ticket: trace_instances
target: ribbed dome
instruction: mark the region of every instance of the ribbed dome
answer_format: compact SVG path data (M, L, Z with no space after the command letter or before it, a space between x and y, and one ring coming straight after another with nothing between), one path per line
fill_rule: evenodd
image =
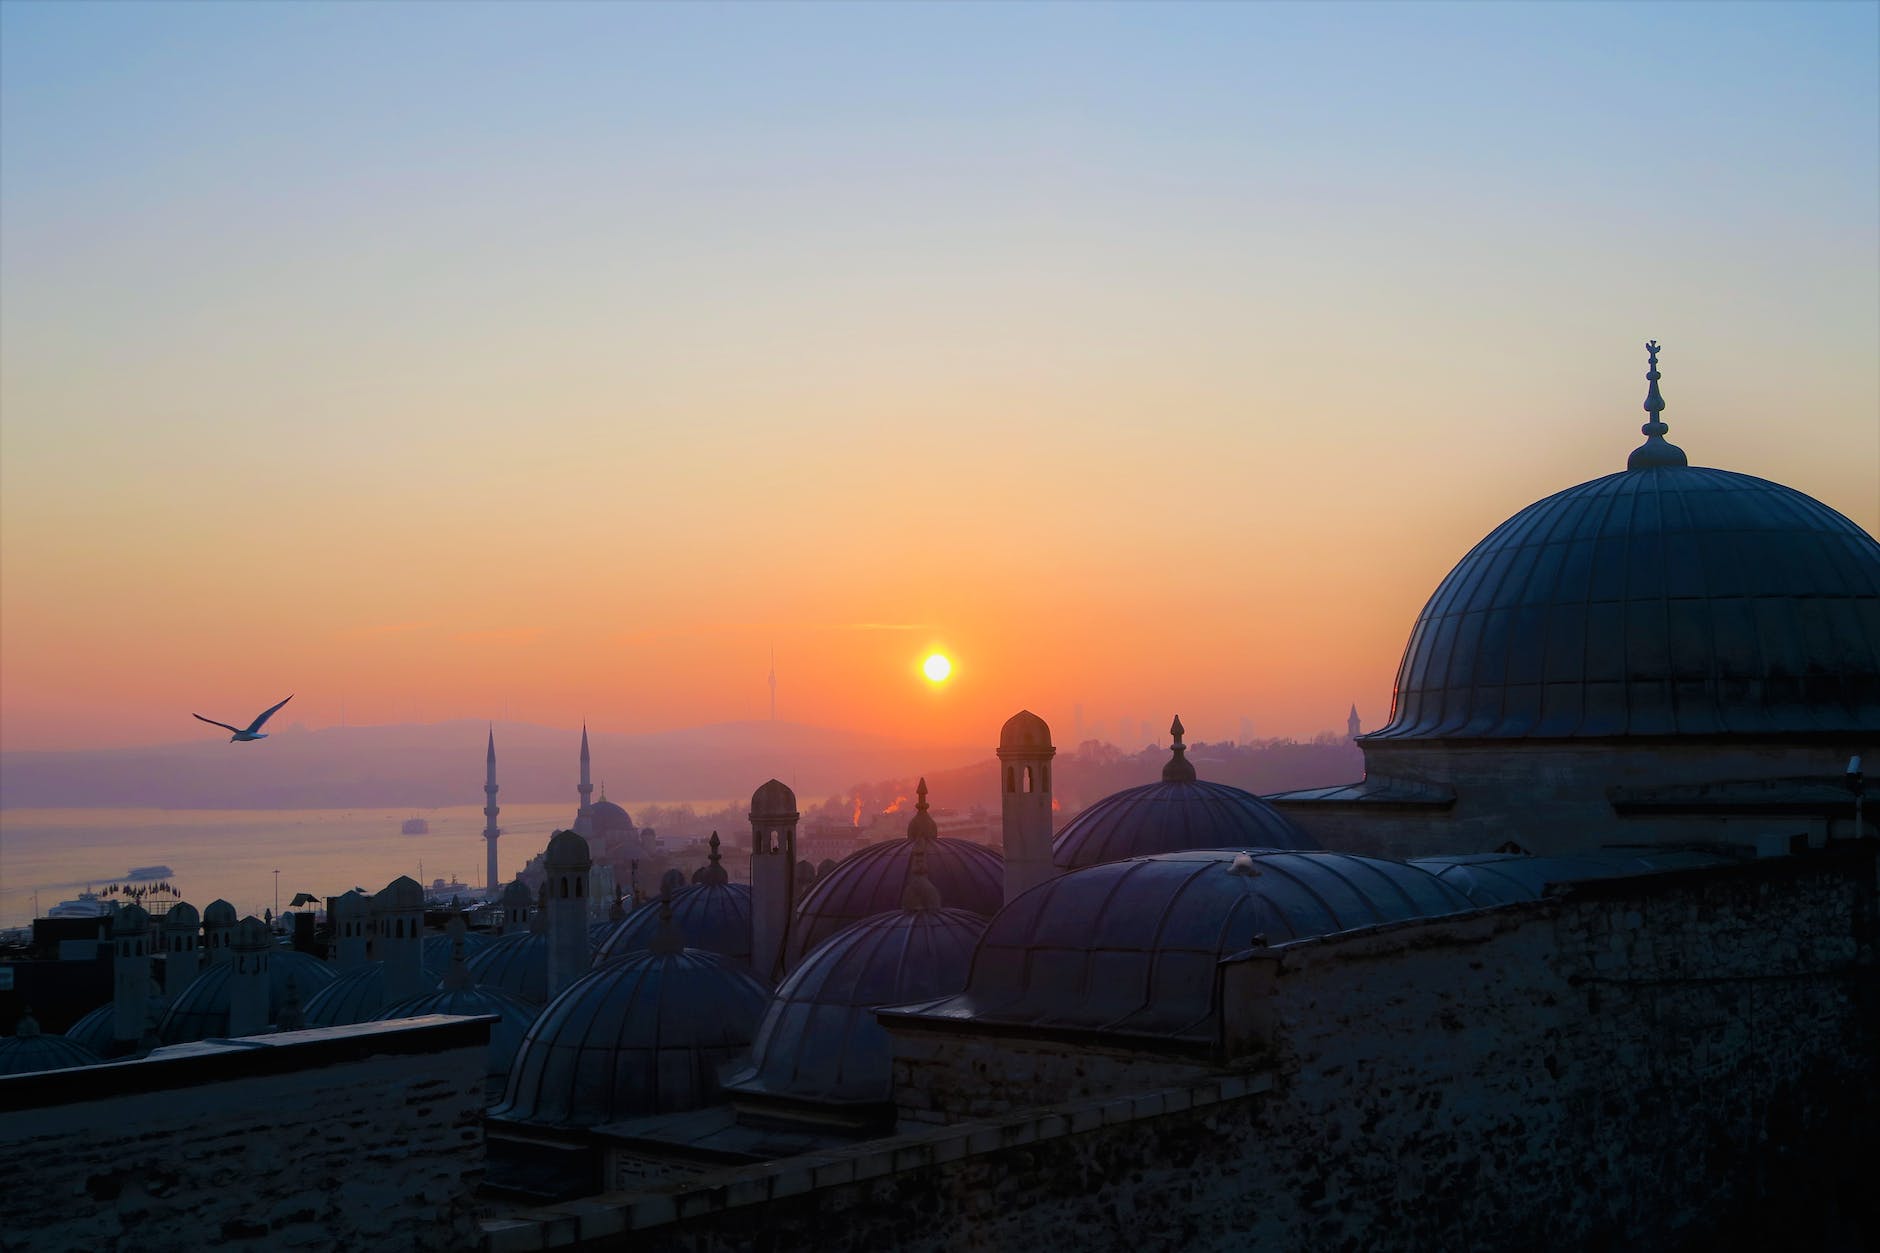
M100 1058L104 1057L110 1050L115 1041L115 1006L113 1002L107 1002L82 1016L63 1033L64 1038L86 1049Z
M98 1055L61 1035L40 1033L36 1021L27 1015L15 1027L16 1035L0 1038L0 1075L13 1075L72 1068L97 1064L102 1060Z
M1135 857L1191 849L1316 849L1318 844L1273 807L1251 793L1224 784L1191 780L1157 782L1118 792L1091 805L1066 824L1053 841L1053 864L1065 870Z
M689 947L717 953L750 968L752 961L751 895L749 885L700 883L678 889L670 894L672 917ZM661 924L661 899L653 899L636 908L605 938L595 959L597 965L649 947Z
M986 918L962 909L906 909L877 915L844 927L819 947L783 982L770 1004L752 1049L751 1065L732 1077L731 1085L743 1091L814 1100L842 1102L885 1102L892 1099L890 1037L877 1021L874 1008L950 995L964 987L975 947L987 924Z
M176 1044L227 1035L230 992L229 981L234 971L234 963L219 963L208 967L174 999L158 1030L161 1044ZM269 956L268 1022L275 1022L287 998L289 982L304 1007L337 976L331 968L307 955L296 951L276 949Z
M1222 958L1261 942L1273 944L1406 919L1473 909L1465 896L1424 871L1398 862L1329 852L1255 852L1248 854L1222 850L1168 853L1074 870L1022 893L992 920L976 954L966 991L922 1012L1044 1027L1069 1027L1188 1039L1211 1039L1215 967Z
M491 1115L522 1122L585 1127L618 1119L697 1108L719 1100L718 1070L747 1051L770 995L768 987L748 972L716 954L688 948L674 953L639 952L591 972L556 996L527 1033L511 1069L503 1100Z
M381 1020L437 1014L471 1016L494 1015L498 1020L491 1024L487 1058L486 1097L492 1103L500 1097L522 1040L540 1012L538 1007L501 991L485 987L440 989L390 1005L372 1017Z
M513 933L498 939L467 959L467 968L477 985L496 989L535 1005L542 1005L547 999L548 967L548 937L545 930Z
M848 924L901 907L911 864L914 840L903 838L865 847L845 858L825 877L820 878L795 910L785 965L793 969L803 956ZM929 845L928 872L946 905L991 917L1003 903L1003 859L996 850L952 837L923 841Z
M306 1028L321 1028L356 1024L373 1020L385 1002L384 961L374 961L342 973L311 997L303 1000L303 1023Z
M1440 584L1414 626L1398 675L1391 722L1365 740L1743 734L1880 731L1880 545L1856 524L1805 494L1759 478L1720 470L1664 464L1612 474L1562 491L1521 511L1483 539Z
M434 933L424 937L421 942L421 965L428 979L434 981L441 978L450 965L452 940L448 934ZM467 932L464 936L467 957L472 956L496 942L492 937L476 932Z

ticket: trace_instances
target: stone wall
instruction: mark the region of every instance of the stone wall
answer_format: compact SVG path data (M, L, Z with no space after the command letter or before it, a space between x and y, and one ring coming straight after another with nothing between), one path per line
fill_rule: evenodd
M1819 845L1829 833L1830 820L1820 815L1615 815L1608 790L1813 776L1839 776L1849 756L1880 749L1852 738L1811 743L1727 744L1666 741L1501 741L1470 744L1435 741L1378 741L1363 744L1367 776L1453 786L1456 802L1449 808L1399 808L1350 802L1275 801L1285 815L1328 849L1393 858L1484 852L1512 839L1534 854L1563 854L1611 844L1732 842L1754 847L1758 836L1771 833L1808 835ZM1852 797L1834 825L1835 835L1851 834Z
M475 1242L477 1232L472 1194L482 1174L482 1100L488 1020L434 1017L181 1046L139 1061L0 1079L0 1249L183 1250L213 1247L265 1249L448 1249Z
M1874 847L1578 885L1546 900L1249 952L1222 965L1221 1076L1210 1100L1143 1083L1136 1091L945 1125L905 1125L899 1139L583 1203L488 1231L491 1250L572 1243L637 1249L1038 1249L1852 1248L1880 1239L1866 1164L1880 1159ZM902 1076L944 1075L934 1105L995 1104L1015 1095L999 1058L1059 1086L1127 1087L1130 1052L939 1029L921 1030Z

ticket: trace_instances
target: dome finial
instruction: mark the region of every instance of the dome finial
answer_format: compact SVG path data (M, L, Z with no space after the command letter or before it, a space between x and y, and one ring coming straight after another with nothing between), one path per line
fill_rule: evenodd
M908 911L937 910L943 906L938 888L929 875L927 863L927 848L925 842L917 841L913 846L908 876L905 884L901 908Z
M685 948L684 937L673 919L670 886L662 892L660 910L660 927L648 946L650 952L659 956L669 956L681 954Z
M1664 437L1669 428L1660 418L1665 405L1658 386L1661 376L1657 367L1658 344L1654 339L1645 345L1648 355L1648 394L1642 406L1651 419L1639 429L1647 436L1646 443L1633 451L1628 460L1627 469L1634 470L1662 467L1688 467L1688 460L1683 450L1665 441Z
M1183 739L1185 729L1178 715L1173 719L1170 729L1172 740L1171 750L1172 754L1171 759L1164 767L1162 777L1164 782L1194 782L1197 776L1193 765L1186 759Z
M908 823L907 832L908 839L917 841L938 839L937 825L930 813L927 799L928 790L924 777L918 780L916 812Z
M928 808L928 787L923 776L919 780L917 786L917 810L925 812Z
M699 882L708 885L723 885L728 883L728 874L721 865L721 841L717 832L713 830L709 842L709 856L708 865L703 868Z

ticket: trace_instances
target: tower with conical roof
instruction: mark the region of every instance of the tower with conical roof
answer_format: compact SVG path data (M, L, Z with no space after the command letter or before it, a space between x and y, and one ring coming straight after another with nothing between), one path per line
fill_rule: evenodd
M1052 851L1053 824L1051 763L1055 753L1047 723L1026 709L1012 716L1003 726L997 751L1002 777L1002 831L1004 862L1004 901L1009 902L1024 891L1055 876Z
M500 886L498 864L498 840L501 833L496 820L500 811L497 803L496 752L494 746L492 725L490 729L486 755L486 782L484 786L486 804L483 811L487 821L482 835L486 842L486 887L489 894L494 897Z
M587 727L584 721L579 754L579 781L577 789L579 800L577 815L572 830L584 839L592 834L592 791L590 753Z
M796 833L799 816L794 791L773 777L753 793L749 815L752 832L751 876L753 969L760 978L774 983L781 973L791 915L795 900Z

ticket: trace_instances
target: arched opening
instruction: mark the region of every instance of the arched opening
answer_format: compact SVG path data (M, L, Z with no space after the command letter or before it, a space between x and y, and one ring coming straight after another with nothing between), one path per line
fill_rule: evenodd
M1030 794L1034 789L1034 781L1032 767L1028 765L1023 768L1023 792Z

